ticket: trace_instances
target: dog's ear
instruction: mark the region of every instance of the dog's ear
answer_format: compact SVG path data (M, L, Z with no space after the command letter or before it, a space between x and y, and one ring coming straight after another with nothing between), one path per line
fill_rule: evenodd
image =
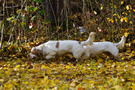
M39 57L43 56L43 54L42 50L38 49L35 47L33 47L31 51L32 54L38 56Z
M91 32L89 35L89 37L93 43L94 39L95 41L95 35L96 33L95 32Z
M96 33L95 32L91 32L89 35L89 37L93 38L94 39Z
M34 46L31 50L32 55L33 54L36 54L36 50L37 51L35 47Z
M42 50L36 49L36 54L38 57L42 57L43 55L43 54Z

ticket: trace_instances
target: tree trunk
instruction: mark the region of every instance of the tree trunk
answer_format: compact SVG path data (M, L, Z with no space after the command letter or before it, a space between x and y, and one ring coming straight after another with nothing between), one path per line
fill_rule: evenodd
M83 0L83 14L85 14L86 10L86 4L85 0Z
M3 24L0 22L1 36L0 48L2 48L3 38L4 25L5 17L5 0L4 0L3 5Z

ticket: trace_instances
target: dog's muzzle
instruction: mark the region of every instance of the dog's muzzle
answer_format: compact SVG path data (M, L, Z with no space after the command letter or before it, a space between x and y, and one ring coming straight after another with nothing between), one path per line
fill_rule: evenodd
M31 59L33 59L37 57L37 56L31 53L29 55L30 60Z

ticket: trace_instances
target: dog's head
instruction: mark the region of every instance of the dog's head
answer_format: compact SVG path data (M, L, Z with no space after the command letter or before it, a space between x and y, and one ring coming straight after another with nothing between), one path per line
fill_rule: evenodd
M43 55L42 49L37 47L33 47L31 50L31 54L30 52L29 56L31 59L38 57L42 57Z
M95 32L91 32L89 35L89 36L93 42L94 39L95 41L95 35L96 33Z
M94 40L95 40L95 35L96 33L95 32L91 32L89 35L88 40L87 40L89 43L89 45L92 45Z
M30 59L36 59L37 57L37 56L31 53L28 55Z

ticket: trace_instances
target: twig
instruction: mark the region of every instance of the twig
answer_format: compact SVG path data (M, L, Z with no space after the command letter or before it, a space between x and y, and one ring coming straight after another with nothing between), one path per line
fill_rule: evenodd
M15 27L13 27L12 30L11 34L10 35L9 39L6 46L8 45L10 41L12 36L12 32L13 32ZM17 19L18 19L21 13L21 11L23 8L24 4L25 4L26 0L25 0L23 4L22 5L21 9L19 13L17 17ZM15 21L14 26L17 24Z
M56 27L57 25L57 21L56 16L54 11L50 0L49 1L52 11L55 21Z
M3 38L3 33L4 29L4 25L4 24L0 26L2 26L1 31L1 39L0 46L0 50L2 48Z
M96 5L100 11L102 16L103 18L104 16L104 19L110 30L111 30L110 25L108 23L105 15L103 15L102 11L98 5L97 0L95 0L96 4Z

